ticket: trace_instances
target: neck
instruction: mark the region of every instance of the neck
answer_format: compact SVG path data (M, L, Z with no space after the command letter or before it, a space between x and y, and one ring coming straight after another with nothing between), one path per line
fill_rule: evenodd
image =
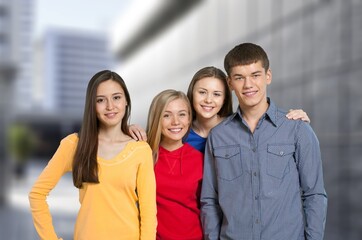
M240 107L242 111L242 116L243 118L247 123L252 133L255 129L260 119L267 110L269 106L269 105L266 101L264 105L263 103L263 106L249 107L242 107L242 105L240 105Z
M160 145L164 148L169 151L172 151L177 149L183 146L182 140L172 141L174 140L162 140L160 143Z
M200 117L196 117L192 124L192 129L201 136L206 138L208 135L211 129L221 122L224 119L219 116L220 115L216 115L212 118L207 119Z
M100 128L99 131L98 138L103 140L112 142L115 141L123 141L126 139L130 138L129 136L122 132L122 130L118 127L114 128Z

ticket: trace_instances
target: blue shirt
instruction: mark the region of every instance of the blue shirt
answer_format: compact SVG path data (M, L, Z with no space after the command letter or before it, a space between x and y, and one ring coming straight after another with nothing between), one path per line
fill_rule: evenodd
M206 141L207 138L202 137L199 135L191 128L189 133L187 137L185 142L189 143L190 145L202 153L204 153L205 149Z
M268 99L270 105L267 111L258 122L253 134L242 117L240 109L210 131L206 146L204 164L204 176L201 197L201 217L205 239L272 240L288 240L323 239L326 216L327 202L327 197L324 186L319 142L310 125L302 121L288 120L285 116L286 112L279 109Z

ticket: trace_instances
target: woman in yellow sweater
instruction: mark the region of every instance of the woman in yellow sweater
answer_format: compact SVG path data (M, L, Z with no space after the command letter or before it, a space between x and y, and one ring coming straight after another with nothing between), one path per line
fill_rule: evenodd
M123 79L117 74L108 70L104 70L95 74L88 84L83 121L80 133L69 135L62 140L58 149L35 183L29 195L30 204L35 227L41 239L51 240L58 238L53 226L50 212L45 198L65 173L72 170L74 187L79 188L79 200L81 205L77 218L74 231L74 240L151 239L155 239L157 222L156 217L155 178L153 168L152 152L147 142L136 142L128 134L128 120L131 108L130 96Z

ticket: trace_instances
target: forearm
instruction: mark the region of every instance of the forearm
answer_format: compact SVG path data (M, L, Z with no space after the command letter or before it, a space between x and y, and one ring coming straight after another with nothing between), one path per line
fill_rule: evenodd
M156 201L156 186L154 173L153 166L153 161L151 151L149 151L149 159L139 167L138 178L137 183L138 181L137 189L139 198L140 216L141 216L140 223L140 239L144 240L149 239L155 239L156 235L157 220L156 215L157 210Z
M305 228L306 239L314 240L319 239L323 239L327 212L327 195L324 187L323 174L323 170L320 149L318 140L314 133L311 129L309 125L302 125L299 136L296 154L297 161L302 194L302 199L306 225Z
M201 205L201 219L203 230L204 235L204 239L211 240L215 240L219 239L220 233L222 214L221 210L217 204L213 204L209 201L204 200L203 198Z
M73 149L73 143L69 141L62 141L60 146L52 158L42 172L34 184L29 194L29 199L30 207L33 219L34 225L41 239L51 240L54 239L58 239L55 232L52 222L52 219L48 204L47 203L47 197L51 191L56 185L64 173L71 170L71 166Z
M205 239L219 239L220 230L221 226L222 212L218 203L217 187L216 178L216 174L214 164L214 160L213 155L210 149L212 149L209 143L206 146L204 160L204 174L200 200L201 204L201 220Z
M306 223L305 230L305 235L307 240L323 240L325 227L327 208L327 196L324 194L318 194L312 195L307 197L303 202L303 206L304 210Z
M30 209L31 209L34 225L37 232L40 238L41 239L48 240L57 240L58 238L56 234L52 223L52 219L48 205L46 202L46 196L39 192L37 188L33 188L29 194Z

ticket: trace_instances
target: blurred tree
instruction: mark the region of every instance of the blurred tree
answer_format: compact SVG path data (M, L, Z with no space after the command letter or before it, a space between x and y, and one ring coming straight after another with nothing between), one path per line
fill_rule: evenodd
M26 162L31 155L36 146L37 139L35 134L27 125L19 123L14 123L16 124L11 124L8 130L8 145L10 156L14 160L15 164L14 172L17 178L21 178L25 175L25 170Z

